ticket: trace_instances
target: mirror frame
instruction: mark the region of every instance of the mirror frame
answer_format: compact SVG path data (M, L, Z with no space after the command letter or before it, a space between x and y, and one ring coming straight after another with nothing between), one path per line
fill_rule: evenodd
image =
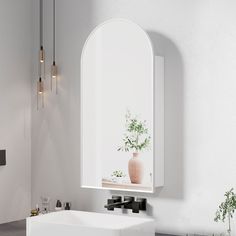
M155 147L156 141L156 137L155 133L156 125L155 117L156 112L155 105L155 86L156 88L155 81L156 74L155 71L156 66L155 63L155 56L152 42L147 32L141 27L137 24L129 20L121 18L115 18L108 20L100 24L94 28L87 38L83 47L81 55L81 62L80 85L80 138L80 187L83 188L95 189L112 190L117 191L134 192L149 193L153 193L155 192L156 182L157 177L155 172L156 168L155 169L156 163L156 157L155 159L156 153ZM83 93L82 89L83 79L83 58L85 50L90 39L97 31L98 30L105 25L112 22L116 22L119 21L124 21L130 24L132 24L142 30L142 31L146 36L150 45L151 50L152 54L152 86L153 92L152 97L153 103L152 110L153 122L152 127L153 125L153 129L151 132L153 138L152 143L153 168L152 166L153 173L152 180L153 178L152 185L152 190L150 191L131 189L125 189L111 188L96 186L90 186L84 185L83 178L83 163L84 159L83 154L83 142L82 144L83 136L83 121L82 117L83 105ZM163 186L164 182L163 185L161 182L160 186Z

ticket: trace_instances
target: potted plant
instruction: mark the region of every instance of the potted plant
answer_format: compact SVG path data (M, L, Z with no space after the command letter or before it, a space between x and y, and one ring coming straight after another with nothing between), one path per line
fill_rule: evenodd
M122 183L124 179L126 176L121 170L117 170L113 172L111 176L112 176L112 181L118 183Z
M233 188L232 188L223 195L226 197L225 201L220 204L218 210L216 211L216 215L214 219L216 222L220 221L225 222L225 219L227 219L228 223L228 227L227 231L228 235L231 235L231 220L233 217L234 212L236 208L236 196L234 192L233 193Z
M131 159L130 158L128 166L130 181L131 179L131 183L139 184L142 182L143 170L143 166L142 162L139 157L139 153L149 147L151 137L149 136L148 131L147 125L145 120L143 121L138 120L137 116L133 117L128 110L125 117L126 123L125 122L126 131L123 140L123 146L119 147L117 151L123 151L128 152L132 151L133 155Z

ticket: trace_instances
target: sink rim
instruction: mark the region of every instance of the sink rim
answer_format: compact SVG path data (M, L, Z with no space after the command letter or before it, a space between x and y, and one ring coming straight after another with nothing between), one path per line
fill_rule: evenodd
M153 218L148 216L146 217L129 216L125 215L120 215L104 213L93 212L83 211L69 210L71 211L62 210L64 211L55 212L51 212L47 214L27 218L27 222L38 223L42 223L56 225L72 226L76 226L85 228L111 230L122 230L135 227L139 227L146 224L150 223L150 224L154 223L154 219ZM110 222L107 222L107 224L103 225L96 224L89 222L89 217L91 217L91 220L93 215L97 217L104 217L106 221L108 219ZM63 217L69 216L67 215L75 217L74 218L73 220L77 220L77 222L76 223L67 221L63 223ZM79 221L84 215L86 218L83 222L79 222ZM112 222L114 224L109 224L114 219L118 221ZM118 224L115 223L118 222ZM55 218L58 217L57 219Z

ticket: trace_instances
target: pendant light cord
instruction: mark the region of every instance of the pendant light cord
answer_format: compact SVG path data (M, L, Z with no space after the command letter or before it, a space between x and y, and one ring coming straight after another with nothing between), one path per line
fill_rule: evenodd
M39 22L40 20L40 48L43 47L43 0L40 0L40 12L39 16L40 14L39 18L40 16Z
M56 42L55 38L56 30L56 21L55 23L56 19L55 20L56 16L56 9L55 0L53 0L53 61L55 64L56 57L55 52L56 54Z

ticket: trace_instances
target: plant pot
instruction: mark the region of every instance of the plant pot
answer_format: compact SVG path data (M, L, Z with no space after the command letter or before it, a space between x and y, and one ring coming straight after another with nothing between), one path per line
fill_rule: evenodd
M112 180L114 183L122 184L124 180L124 177L113 177Z
M128 165L129 175L131 182L132 183L136 184L140 184L142 183L143 173L143 164L139 157L139 153L133 153L133 156L129 161Z

